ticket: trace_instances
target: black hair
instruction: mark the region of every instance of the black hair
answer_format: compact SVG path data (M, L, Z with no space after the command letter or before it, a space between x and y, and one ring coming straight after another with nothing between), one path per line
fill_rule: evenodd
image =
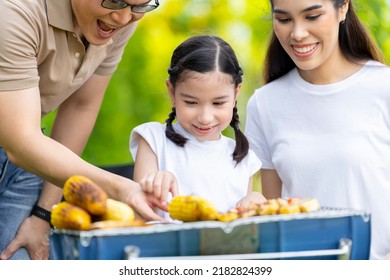
M171 59L170 68L168 69L169 79L174 89L177 82L185 78L185 74L189 71L194 71L200 73L206 73L218 70L223 73L228 74L232 76L235 87L238 87L242 82L243 71L239 64L238 60L232 47L224 40L216 36L201 35L191 37L179 45L174 51ZM233 129L235 134L236 144L235 149L232 155L237 164L248 154L249 144L247 139L239 127L239 117L237 111L237 104L234 105L232 118L230 125ZM172 123L176 116L176 111L174 107L166 122L166 136L177 145L181 147L185 145L187 138L176 132L173 128Z

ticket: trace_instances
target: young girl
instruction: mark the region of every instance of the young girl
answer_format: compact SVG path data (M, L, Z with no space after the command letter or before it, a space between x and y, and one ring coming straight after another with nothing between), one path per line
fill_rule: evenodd
M266 198L301 196L317 198L322 206L360 209L371 213L372 229L371 250L370 259L382 259L390 250L390 225L389 221L390 205L390 123L390 69L382 63L381 55L361 24L354 10L352 1L346 0L271 0L274 30L265 63L265 85L256 91L249 101L247 115L246 132L252 148L263 162L262 171L262 191Z
M145 192L153 194L164 202L167 202L169 192L174 196L178 194L185 195L196 195L210 200L222 213L237 206L247 206L250 201L261 202L265 200L261 194L252 190L252 176L261 168L261 163L254 153L248 149L248 141L239 128L239 118L236 105L242 81L243 72L230 45L220 38L213 36L196 36L188 39L178 46L173 54L168 72L169 78L166 83L173 108L165 125L155 122L143 124L137 127L132 131L130 139L130 149L135 161L134 180L140 183ZM234 129L236 141L220 134L229 125ZM176 117L177 122L173 123Z

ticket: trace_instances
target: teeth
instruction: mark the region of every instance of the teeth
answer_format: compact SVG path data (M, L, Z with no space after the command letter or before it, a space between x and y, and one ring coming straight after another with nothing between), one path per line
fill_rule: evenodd
M107 34L111 33L112 32L116 29L116 27L108 24L104 22L102 22L101 21L100 26L101 31Z
M316 46L317 45L312 45L310 46L301 48L295 47L293 47L295 51L302 54L307 53L313 50Z
M107 31L100 29L102 32L103 33L110 34L111 32L112 31Z
M112 33L113 30L112 29L107 31L105 30L100 29L103 33L108 34Z
M116 29L116 26L113 26L109 24L106 23L104 24L113 29Z

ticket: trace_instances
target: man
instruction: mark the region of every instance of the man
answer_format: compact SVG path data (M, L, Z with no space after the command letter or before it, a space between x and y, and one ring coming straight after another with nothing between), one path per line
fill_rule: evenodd
M107 172L84 161L80 157L95 123L105 91L121 57L126 44L135 31L137 23L146 13L158 7L158 1L134 0L2 0L0 4L0 9L3 13L0 22L2 26L0 33L2 40L0 47L0 246L0 259L47 259L49 255L48 233L50 228L49 220L50 208L61 200L63 183L72 175L82 175L87 176L103 188L110 197L128 203L145 219L161 219L152 211L151 206L167 208L154 198L145 195L138 184L126 178ZM41 117L58 108L51 136L45 136L40 129Z

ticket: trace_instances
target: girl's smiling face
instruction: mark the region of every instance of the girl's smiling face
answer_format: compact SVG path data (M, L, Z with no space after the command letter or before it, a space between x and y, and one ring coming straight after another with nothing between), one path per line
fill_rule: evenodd
M74 17L74 24L75 30L78 30L87 40L91 45L102 45L108 42L117 31L133 22L140 20L145 15L138 13L132 13L129 7L119 10L112 10L102 7L101 4L102 0L71 0ZM141 4L147 2L146 0L132 0L130 4Z
M175 87L167 80L167 85L173 106L176 108L176 117L181 126L200 141L211 141L220 139L220 135L223 130L228 127L232 119L233 113L233 109L239 93L239 86L235 88L231 75L216 71L204 73L200 73L192 71L188 71L187 73L183 73L183 79L177 82Z
M319 70L319 71L330 70L342 59L338 38L339 34L339 26L345 18L348 8L348 4L337 10L331 0L273 0L273 17L274 31L282 46L300 70L301 75L304 76L306 71Z

